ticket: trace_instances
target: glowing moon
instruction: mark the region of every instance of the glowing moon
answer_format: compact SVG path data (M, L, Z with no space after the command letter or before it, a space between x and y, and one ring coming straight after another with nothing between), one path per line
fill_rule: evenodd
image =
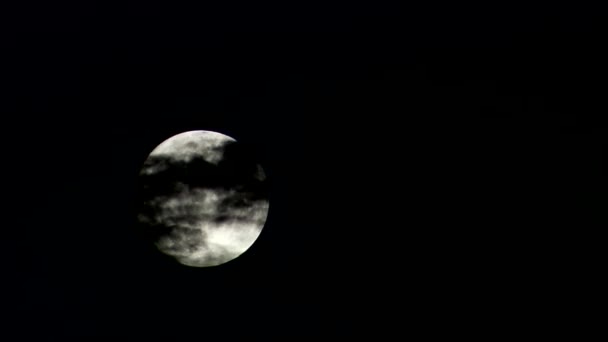
M142 206L138 218L152 237L157 248L162 252L173 257L182 264L197 267L216 266L234 259L251 247L260 234L265 223L269 208L264 171L251 157L243 146L231 137L213 131L189 131L170 137L155 148L145 161L140 174L142 182Z

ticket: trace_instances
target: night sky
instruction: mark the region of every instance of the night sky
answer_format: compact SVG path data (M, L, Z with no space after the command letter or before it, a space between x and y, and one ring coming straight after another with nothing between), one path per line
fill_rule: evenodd
M110 341L128 337L138 341L254 337L353 337L364 333L405 337L514 336L529 327L557 331L575 328L546 317L564 317L571 302L560 294L570 279L587 279L597 249L584 247L606 222L605 133L600 121L605 109L606 53L603 48L607 20L600 8L554 4L547 7L443 3L412 5L383 2L324 2L226 3L194 6L153 1L116 3L85 1L74 4L32 3L3 11L2 38L2 125L4 214L9 214L2 226L2 340ZM180 132L199 129L217 131L243 142L266 173L270 206L267 222L256 244L242 257L219 267L190 269L159 253L141 233L137 221L139 191L137 177L146 158L159 143Z

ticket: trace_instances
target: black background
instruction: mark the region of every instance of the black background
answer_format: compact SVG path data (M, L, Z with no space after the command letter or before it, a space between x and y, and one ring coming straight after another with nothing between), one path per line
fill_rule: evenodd
M563 287L574 279L586 279L596 249L584 247L601 225L605 198L602 116L605 110L605 18L603 9L554 3L550 6L530 6L432 3L426 5L350 2L337 4L302 2L185 5L145 2L55 4L28 4L4 11L4 37L2 145L7 220L3 225L3 332L13 340L36 338L84 341L121 338L162 339L256 336L355 336L361 333L439 336L515 334L523 328L557 331L574 329L549 317L561 317L573 301L563 296ZM151 149L172 134L198 128L225 133L248 145L267 172L271 191L271 210L262 236L245 255L223 266L205 269L183 267L160 255L140 238L135 222L137 173Z

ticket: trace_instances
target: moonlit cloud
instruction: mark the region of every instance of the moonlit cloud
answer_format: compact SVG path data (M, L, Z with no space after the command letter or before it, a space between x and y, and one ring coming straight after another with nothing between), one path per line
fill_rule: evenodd
M184 190L177 195L157 197L149 202L154 208L155 215L151 218L154 224L163 224L174 227L169 235L162 237L157 244L158 248L165 253L179 258L187 264L217 262L222 263L233 258L247 249L254 243L262 228L261 224L266 218L268 207L267 201L260 200L252 201L243 207L221 206L227 200L247 196L245 193L212 189L200 189Z

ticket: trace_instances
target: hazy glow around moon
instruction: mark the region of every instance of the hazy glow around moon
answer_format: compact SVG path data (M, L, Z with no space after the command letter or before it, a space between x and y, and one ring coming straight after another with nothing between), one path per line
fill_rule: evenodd
M234 259L251 247L261 232L267 216L269 205L263 190L265 175L261 166L253 163L239 152L238 143L234 139L219 133L208 131L191 131L176 135L163 142L151 152L141 171L144 189L144 204L139 217L140 222L149 227L154 234L156 245L161 252L171 256L184 265L201 267L218 265Z

